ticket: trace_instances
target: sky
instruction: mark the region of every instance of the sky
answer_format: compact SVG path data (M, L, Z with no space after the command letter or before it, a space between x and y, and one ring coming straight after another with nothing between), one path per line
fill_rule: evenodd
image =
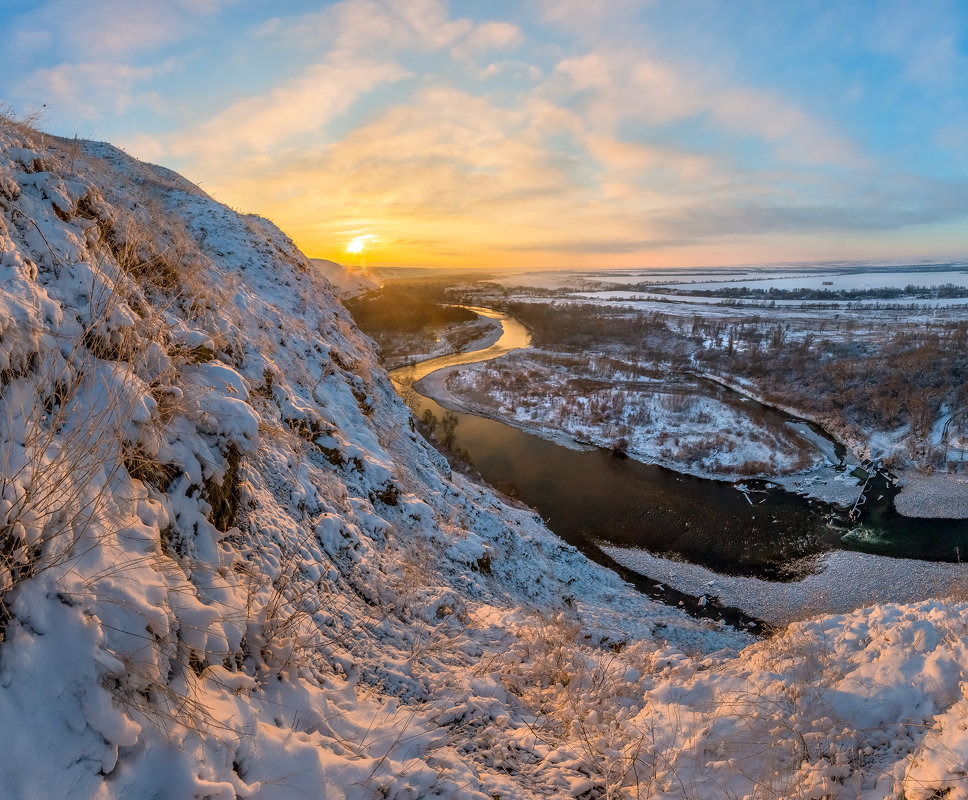
M968 257L968 4L959 0L799 0L475 0L284 0L0 0L0 104L23 116L41 110L40 127L54 134L110 141L136 157L174 168L230 207L272 218L308 255L348 264L504 268L555 267L651 267L860 259L937 260Z

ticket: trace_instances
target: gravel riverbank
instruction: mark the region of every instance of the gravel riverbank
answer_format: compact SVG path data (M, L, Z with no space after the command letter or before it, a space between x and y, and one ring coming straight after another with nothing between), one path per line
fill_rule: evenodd
M834 551L816 559L818 571L797 582L779 583L753 578L722 575L701 566L659 557L645 551L604 545L600 548L613 559L627 568L688 594L718 598L722 605L735 607L776 626L827 614L844 613L875 604L915 602L929 598L942 598L968 589L968 565L902 559L845 551Z
M919 518L968 519L968 475L956 475L945 473L937 473L929 475L913 471L905 471L900 474L901 492L895 497L895 506L902 515Z

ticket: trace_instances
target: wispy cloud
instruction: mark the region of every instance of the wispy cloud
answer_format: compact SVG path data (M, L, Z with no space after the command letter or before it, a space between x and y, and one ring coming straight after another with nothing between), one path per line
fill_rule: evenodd
M451 53L454 57L463 59L475 57L493 51L511 50L521 45L525 39L523 32L518 26L507 22L490 21L478 25L471 29L463 39L451 49Z
M624 29L625 25L634 19L636 12L653 4L655 0L609 0L609 2L590 2L586 0L540 0L539 5L543 21L586 39L600 41L602 35Z
M451 47L472 33L475 26L469 19L450 19L447 3L440 0L342 0L318 11L294 17L280 17L267 21L259 30L260 35L279 38L296 44L327 49L336 57L398 53L402 51L433 51Z
M35 70L25 77L19 88L20 94L42 99L43 103L57 108L62 113L67 112L83 120L91 120L102 116L108 108L114 113L123 113L137 103L164 105L157 96L134 92L134 88L140 83L172 71L176 68L175 62L171 60L145 66L136 66L114 61L93 61L57 65L53 67Z
M476 25L465 19L449 19L446 3L436 0L344 0L320 11L290 19L275 18L260 26L257 36L313 49L323 58L267 91L242 98L216 113L193 129L181 132L151 146L153 152L168 152L179 158L190 158L193 153L206 158L272 157L281 155L273 150L292 143L304 134L315 134L316 141L326 140L325 127L360 99L382 85L398 82L412 74L394 59L401 53L451 50L451 54L466 58L495 50L512 48L524 39L518 26L499 22L486 22Z
M872 26L872 44L875 49L896 59L902 64L905 77L928 89L949 89L953 84L963 81L968 69L968 55L965 51L963 24L966 11L964 4L947 0L925 0L916 4L899 0L892 0L879 5Z
M214 13L222 4L214 2L205 3L175 2L169 5L139 0L92 0L83 4L83 9L70 0L50 0L18 18L16 30L7 45L17 55L30 57L40 48L54 48L68 62L103 61L124 58L134 53L157 48L178 38L199 13Z
M814 118L791 102L773 93L744 86L731 85L696 64L682 65L660 60L638 51L625 49L611 52L596 52L565 59L558 65L551 91L560 103L572 103L582 108L595 127L612 131L625 120L640 120L657 126L691 118L701 118L729 133L762 140L774 147L774 153L783 159L812 162L855 163L860 156L856 147L824 121Z
M12 99L25 101L32 105L46 104L62 113L89 119L104 115L106 110L121 115L139 100L156 103L152 96L139 96L138 87L146 81L176 70L178 61L164 50L192 31L198 31L205 20L236 0L176 0L166 5L144 0L93 0L80 4L66 0L48 0L15 17L12 30L5 43L7 93Z
M238 159L265 159L284 158L278 149L301 139L303 134L322 131L329 122L343 113L360 97L382 84L397 81L407 76L407 72L397 64L360 62L352 64L321 63L310 66L297 76L275 87L266 94L249 96L232 104L202 123L198 128L169 136L165 149L174 156L190 160L215 158L220 166L230 161L238 165Z

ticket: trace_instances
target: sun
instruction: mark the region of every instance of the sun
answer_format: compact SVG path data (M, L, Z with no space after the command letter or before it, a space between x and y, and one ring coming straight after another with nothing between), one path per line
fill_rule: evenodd
M352 239L345 248L346 252L354 254L360 254L364 249L368 241L374 238L368 234L363 234Z

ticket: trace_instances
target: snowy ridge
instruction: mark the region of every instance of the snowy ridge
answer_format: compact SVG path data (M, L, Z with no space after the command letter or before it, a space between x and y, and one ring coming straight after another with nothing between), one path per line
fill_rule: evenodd
M234 213L170 171L137 162L108 145L52 139L4 120L0 125L0 674L0 784L10 797L233 798L796 797L967 797L963 765L968 754L964 606L927 603L805 623L766 643L710 627L649 601L554 537L537 518L458 476L413 430L408 413L328 284L284 235L264 219Z

